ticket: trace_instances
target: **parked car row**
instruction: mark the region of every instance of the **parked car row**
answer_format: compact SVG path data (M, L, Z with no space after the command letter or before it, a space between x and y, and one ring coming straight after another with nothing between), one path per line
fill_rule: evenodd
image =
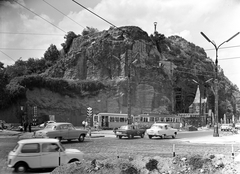
M155 123L148 129L144 129L136 125L126 125L122 126L114 131L115 134L117 138L121 139L123 137L134 138L135 136L139 136L142 138L144 138L145 133L148 135L149 139L152 139L152 137L156 137L165 138L171 136L169 137L175 138L178 130L173 128L168 124L164 123Z

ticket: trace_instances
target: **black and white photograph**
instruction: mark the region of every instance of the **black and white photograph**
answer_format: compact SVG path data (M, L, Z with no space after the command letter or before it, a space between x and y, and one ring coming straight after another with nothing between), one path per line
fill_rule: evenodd
M234 0L39 0L0 0L0 174L24 173L24 174L196 174L240 174L240 21L240 0Z

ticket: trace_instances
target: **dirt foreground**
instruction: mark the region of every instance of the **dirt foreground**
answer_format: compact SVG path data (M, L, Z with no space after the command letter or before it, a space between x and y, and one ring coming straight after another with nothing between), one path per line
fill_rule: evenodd
M52 171L52 174L66 174L64 173L73 174L80 174L78 173L87 174L203 174L201 173L210 174L240 174L240 162L235 162L231 157L227 157L223 155L219 154L217 155L203 155L177 156L173 158L164 158L157 156L152 158L139 156L133 158L129 157L128 159L118 158L113 158L100 161L96 160L90 161L81 161L58 167Z

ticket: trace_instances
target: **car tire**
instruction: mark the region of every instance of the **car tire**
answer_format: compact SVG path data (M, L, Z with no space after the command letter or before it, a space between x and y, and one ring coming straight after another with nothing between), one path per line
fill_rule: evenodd
M83 142L85 138L85 136L84 135L80 135L78 139L80 141L78 142Z
M141 134L141 138L144 138L144 134Z
M133 138L132 134L128 134L128 139L132 139Z
M121 137L123 136L118 136L119 139L123 138Z
M175 139L177 134L176 131L173 136L172 134L172 138Z
M153 136L152 135L148 135L149 139L152 139Z
M67 163L71 163L79 161L78 159L72 159Z
M26 172L28 168L27 164L23 163L23 162L16 164L14 168L15 170L15 172L20 173L25 173Z

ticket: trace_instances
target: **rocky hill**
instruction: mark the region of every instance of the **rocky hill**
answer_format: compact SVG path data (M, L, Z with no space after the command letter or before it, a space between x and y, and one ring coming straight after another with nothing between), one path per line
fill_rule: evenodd
M150 36L144 31L138 27L134 26L125 26L127 27L113 28L107 30L77 37L73 39L71 44L67 52L61 51L61 58L40 77L45 78L56 78L64 80L67 82L77 82L87 80L93 81L97 80L110 88L100 90L93 95L81 96L78 92L74 92L75 95L62 94L48 88L42 88L32 84L30 89L26 86L26 99L31 106L38 106L40 113L48 115L56 115L60 121L71 121L79 122L77 116L86 117L86 107L92 106L94 113L105 112L127 113L128 95L130 96L132 114L137 115L143 113L175 113L188 112L188 108L193 102L198 85L200 85L201 96L213 96L212 87L213 85L211 81L207 85L205 82L214 77L214 62L208 57L203 49L193 44L178 36L172 36L167 38L163 35L156 32ZM231 81L225 81L226 86L232 86ZM221 79L227 79L220 70ZM209 106L211 107L211 100L209 100ZM198 81L197 85L194 81Z
M157 33L153 36L149 37L147 33L137 27L123 27L116 29L110 28L109 30L85 36L80 36L74 39L68 53L54 66L44 75L51 77L77 80L94 79L105 81L116 81L116 93L112 96L108 96L106 101L100 101L104 103L109 102L108 107L103 111L114 112L122 112L126 113L127 109L127 103L128 88L127 83L128 75L130 75L132 112L136 115L142 113L156 112L165 113L171 112L172 108L172 103L177 103L173 107L175 111L181 112L188 111L188 107L194 99L197 86L192 80L205 81L213 77L214 68L214 64L206 55L203 49L188 42L179 36L174 36L167 38L162 35ZM173 99L177 102L172 102L172 90L173 88Z

